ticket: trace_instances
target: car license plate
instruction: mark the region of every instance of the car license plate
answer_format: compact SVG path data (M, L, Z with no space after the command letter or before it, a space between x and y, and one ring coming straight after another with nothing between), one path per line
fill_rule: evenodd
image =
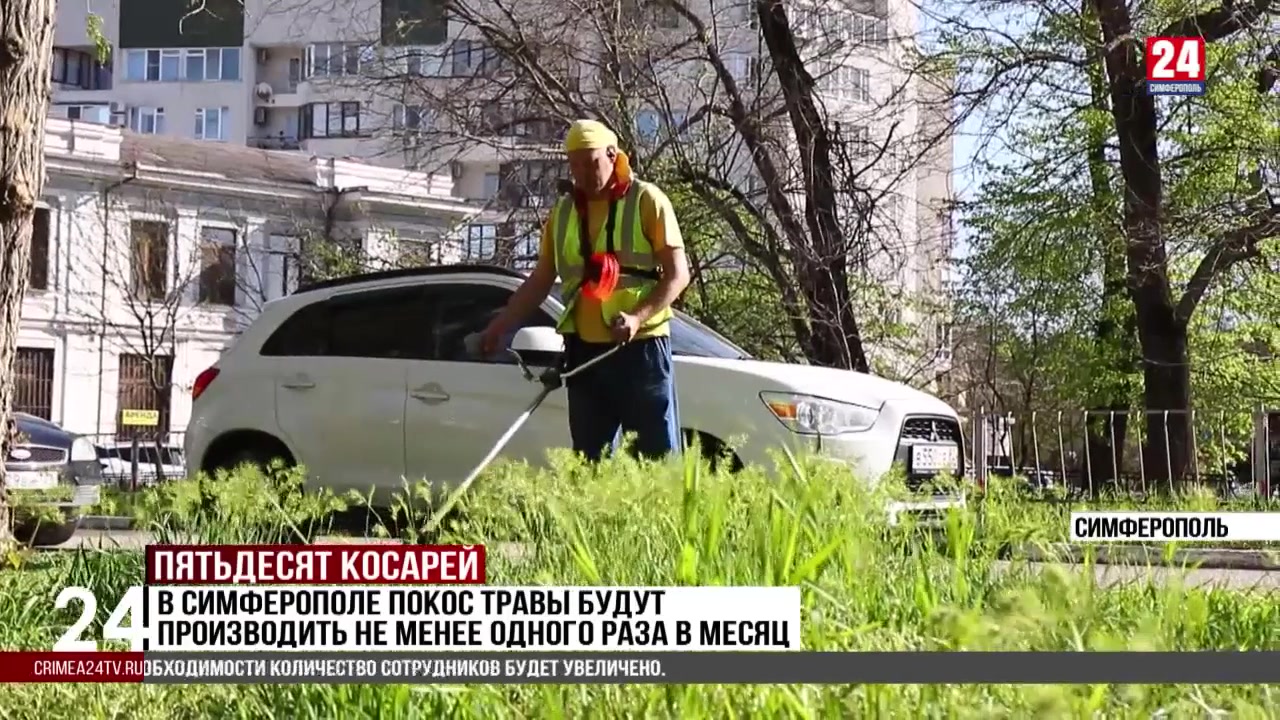
M959 451L957 446L951 445L940 445L919 444L911 446L911 468L913 472L931 472L952 471L958 468Z
M18 490L44 490L51 489L57 486L59 478L58 471L8 471L6 475L6 483L9 489Z

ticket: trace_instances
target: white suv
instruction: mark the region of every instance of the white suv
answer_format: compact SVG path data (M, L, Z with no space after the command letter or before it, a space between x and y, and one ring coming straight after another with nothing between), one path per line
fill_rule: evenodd
M310 482L340 492L374 490L376 502L403 488L405 478L455 484L469 473L538 392L509 356L483 362L468 353L466 337L483 329L525 278L514 271L482 266L447 266L368 274L319 283L270 304L215 365L201 373L193 387L194 410L185 443L189 469L207 471L279 458L306 466ZM697 435L705 452L721 456L731 446L733 463L773 466L769 451L785 444L798 451L812 450L850 464L851 471L872 482L901 462L911 481L921 482L945 471L963 474L963 440L957 412L939 399L901 384L860 373L811 366L759 361L689 316L678 313L672 327L679 418L687 437ZM554 391L502 454L543 465L548 448L569 446L566 393ZM562 341L553 329L562 307L555 292L516 335L513 346L530 366L545 367L554 363ZM924 497L899 509L934 511L965 502L963 496Z

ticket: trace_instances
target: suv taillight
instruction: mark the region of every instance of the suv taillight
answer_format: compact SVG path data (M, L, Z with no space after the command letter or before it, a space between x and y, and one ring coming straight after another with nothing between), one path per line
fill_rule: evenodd
M210 367L199 374L195 380L192 389L192 401L196 400L208 387L219 374L218 368L214 367Z

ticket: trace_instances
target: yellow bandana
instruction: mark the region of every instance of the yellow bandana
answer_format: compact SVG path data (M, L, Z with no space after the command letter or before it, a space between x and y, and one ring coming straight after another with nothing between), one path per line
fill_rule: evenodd
M590 120L577 120L570 127L565 140L565 152L587 149L601 149L611 147L617 147L618 141L617 135L601 122Z

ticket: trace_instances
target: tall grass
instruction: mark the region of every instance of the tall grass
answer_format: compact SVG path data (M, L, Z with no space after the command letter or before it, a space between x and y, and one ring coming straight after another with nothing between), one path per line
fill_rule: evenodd
M432 513L427 494L416 496L408 527L443 542L517 544L522 551L490 553L488 577L493 584L798 585L803 588L803 641L805 648L828 650L954 650L1269 649L1280 647L1280 602L1266 595L1144 581L1120 587L1100 587L1091 568L1040 567L997 559L1011 541L1034 536L1053 511L998 491L983 506L952 514L940 535L884 522L884 499L899 490L890 482L873 491L847 481L840 467L802 458L779 481L754 468L734 475L713 473L698 463L654 465L625 458L586 468L558 455L546 471L510 464L493 469L439 528L420 527ZM1267 686L166 686L32 686L0 691L0 717L303 718L745 717L765 714L796 717L1202 716L1219 710L1240 717L1272 717L1277 698ZM146 500L147 525L164 539L200 542L239 542L305 539L325 527L323 517L343 499L299 494L295 475L278 471L175 483ZM47 648L72 618L51 609L56 590L72 582L96 587L104 604L141 576L137 552L91 550L31 558L23 568L0 573L0 646Z

